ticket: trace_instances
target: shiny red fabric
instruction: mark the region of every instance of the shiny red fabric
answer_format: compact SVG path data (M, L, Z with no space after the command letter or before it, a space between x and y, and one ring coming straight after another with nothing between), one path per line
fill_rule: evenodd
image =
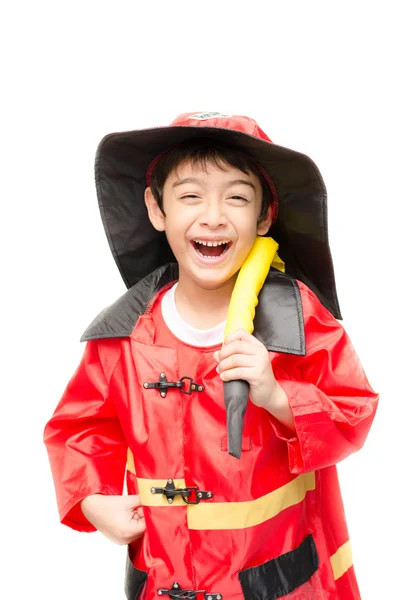
M307 356L270 353L275 376L286 392L295 419L296 435L291 435L264 410L249 403L245 419L242 456L239 461L227 454L226 423L221 381L215 370L214 348L196 349L181 343L167 329L161 317L159 297L147 313L141 316L130 338L96 340L87 343L83 358L45 430L45 438L54 478L61 522L82 532L95 530L82 514L79 504L84 497L93 493L122 494L128 447L135 457L136 477L143 479L185 479L186 485L214 492L210 502L241 502L255 500L294 480L299 474L315 472L316 489L307 492L303 500L258 525L238 529L220 530L188 530L185 506L144 506L147 531L140 541L130 546L130 556L135 567L149 573L141 599L156 599L158 588L170 588L175 580L184 588L220 592L226 600L242 600L244 596L237 576L241 570L264 563L296 548L309 533L313 535L320 562L319 568L309 581L284 597L293 599L360 600L353 566L335 580L330 559L349 538L345 520L335 464L362 446L375 414L377 396L371 388L345 331L305 285L300 284L305 325ZM162 371L172 382L187 374L205 386L205 392L184 397L177 388L169 390L165 399L155 390L145 390L142 383L157 380ZM135 474L127 472L128 493L137 493Z
M259 126L254 119L245 116L237 115L224 115L217 113L200 113L189 112L177 116L170 126L182 126L213 127L217 127L225 129L233 130L250 135L271 143L272 141L267 135Z

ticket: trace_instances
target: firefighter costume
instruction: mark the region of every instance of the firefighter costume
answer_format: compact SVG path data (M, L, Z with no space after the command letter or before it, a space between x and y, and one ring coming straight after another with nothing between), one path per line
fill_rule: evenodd
M151 600L160 596L204 600L276 600L360 600L335 464L363 445L375 414L377 401L342 325L327 235L326 190L318 168L307 156L273 144L252 119L215 113L190 113L180 116L170 127L111 134L99 144L96 162L96 182L101 213L111 250L129 291L96 318L81 338L87 342L82 360L44 432L53 474L61 522L79 531L95 530L82 513L79 502L90 494L122 494L125 475L129 494L139 493L145 516L146 534L129 546L125 587L127 600ZM286 265L286 274L272 268L260 293L254 324L254 335L268 347L275 377L286 392L294 418L297 433L288 431L264 409L248 403L243 429L241 459L228 454L226 418L222 384L213 354L219 346L199 348L180 342L165 325L160 308L162 296L178 278L178 269L164 235L152 229L143 200L147 171L153 168L153 159L187 138L209 137L241 147L264 171L279 214L269 233L279 244L279 254Z

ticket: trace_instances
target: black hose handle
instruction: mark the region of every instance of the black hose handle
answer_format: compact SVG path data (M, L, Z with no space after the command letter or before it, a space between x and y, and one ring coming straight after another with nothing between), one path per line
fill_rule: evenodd
M244 419L248 401L249 389L249 384L244 380L233 380L224 383L224 400L226 409L227 421L228 443L228 453L236 458L241 458L242 442L242 434Z

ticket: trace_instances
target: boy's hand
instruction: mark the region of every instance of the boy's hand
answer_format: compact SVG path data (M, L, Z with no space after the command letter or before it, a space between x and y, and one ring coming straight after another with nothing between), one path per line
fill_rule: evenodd
M272 368L267 349L260 341L243 329L239 329L228 335L221 350L214 353L214 357L218 364L217 371L223 381L227 381L241 379L248 382L250 389L250 399L255 405L266 408L277 400L279 392L279 385L274 377Z
M142 536L146 528L145 521L139 495L125 495L121 496L95 494L85 498L81 503L81 508L84 515L93 526L114 543L122 545L129 544Z
M264 408L280 422L291 432L296 433L294 418L285 392L275 378L267 349L262 343L243 329L239 329L228 335L221 350L214 353L214 358L219 363L217 369L223 381L241 379L248 382L250 389L250 399L256 405Z

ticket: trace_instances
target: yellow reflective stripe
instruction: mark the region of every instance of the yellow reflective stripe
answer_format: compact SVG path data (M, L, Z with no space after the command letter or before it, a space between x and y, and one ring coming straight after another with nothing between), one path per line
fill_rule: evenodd
M176 496L172 504L169 504L166 498L163 494L152 494L151 489L153 487L157 487L161 488L165 487L167 483L167 479L158 479L136 478L142 506L186 506L186 505L180 496ZM127 454L127 469L136 476L136 474L134 458L131 450L128 447ZM174 484L176 488L186 488L185 479L175 479Z
M202 502L196 505L186 505L180 496L176 496L171 505L163 494L151 494L151 487L157 487L162 488L166 486L167 479L160 479L136 478L142 506L160 507L187 506L187 512L188 528L194 530L220 530L241 529L257 525L277 515L288 507L298 504L304 499L307 492L315 489L315 473L308 473L299 476L287 484L257 499L243 502ZM129 449L127 460L127 467L130 471L135 473L133 455ZM185 488L186 484L184 479L174 479L175 488Z
M127 468L132 474L136 475L136 473L134 459L133 455L130 449L128 447L127 456Z
M255 500L242 502L220 502L202 503L188 507L188 528L195 530L227 530L248 528L262 523L274 517L287 508L299 503L304 499L307 492L315 489L315 473L308 473L299 476L287 484Z
M336 580L340 578L353 564L351 545L349 539L346 543L339 547L335 554L330 557L330 560L333 572L334 578Z
M164 488L167 483L167 479L155 479L137 478L137 482L141 503L144 506L156 507L165 506L171 507L180 506L186 506L186 505L181 496L176 496L172 504L168 503L166 497L162 494L152 494L151 489L153 487ZM185 488L186 484L184 479L173 479L175 488Z

